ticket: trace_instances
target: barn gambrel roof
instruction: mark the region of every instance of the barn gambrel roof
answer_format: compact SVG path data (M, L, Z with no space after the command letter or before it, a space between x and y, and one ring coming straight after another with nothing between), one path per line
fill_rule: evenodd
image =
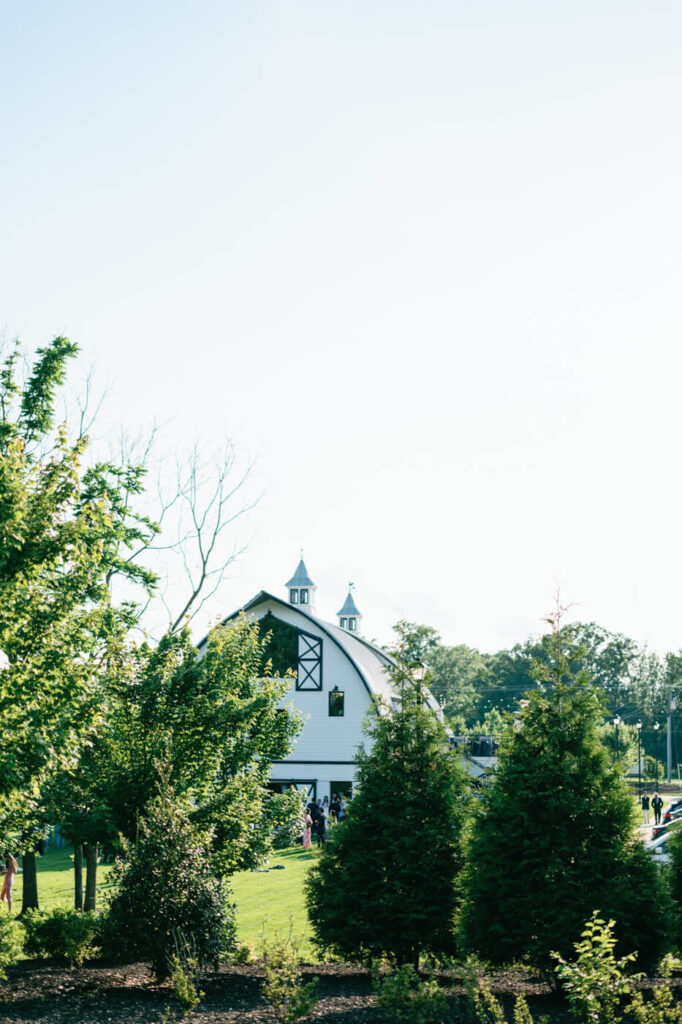
M242 613L247 614L255 610L258 606L269 602L280 606L321 630L345 655L357 671L368 692L378 701L379 710L391 708L397 695L392 685L388 670L395 664L395 660L383 649L359 636L329 622L322 620L294 605L265 591L261 591L236 612L224 619L222 624L229 622ZM443 716L440 705L426 687L426 702L443 722ZM197 646L200 652L206 644L208 637L204 637ZM447 733L452 732L446 727Z
M306 622L313 624L325 634L329 640L339 647L356 669L369 693L373 695L381 702L390 705L392 698L395 696L387 670L394 662L390 655L374 644L331 623L320 619L294 605L265 591L260 591L257 595L236 612L223 620L223 625L235 618L242 612L248 614L267 601L280 606ZM205 647L208 637L204 637L197 646L200 651Z

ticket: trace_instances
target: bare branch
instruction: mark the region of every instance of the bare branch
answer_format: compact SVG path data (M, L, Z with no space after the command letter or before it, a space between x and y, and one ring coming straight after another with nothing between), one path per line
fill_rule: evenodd
M91 363L85 381L83 394L76 399L76 404L79 411L79 423L77 440L80 440L90 434L91 429L98 418L109 393L109 387L102 388L93 408L90 411L95 374L96 363Z
M176 468L179 490L185 512L191 523L190 532L184 532L179 548L185 577L189 585L189 593L170 628L175 633L184 621L191 621L210 598L215 594L229 567L245 549L234 550L221 558L218 554L219 543L227 528L257 504L261 496L232 511L231 506L233 500L242 490L252 474L255 462L251 461L232 483L230 479L234 475L237 461L234 445L228 444L223 453L221 463L211 471L203 465L199 448L195 445L191 455L189 467L183 480L181 465Z

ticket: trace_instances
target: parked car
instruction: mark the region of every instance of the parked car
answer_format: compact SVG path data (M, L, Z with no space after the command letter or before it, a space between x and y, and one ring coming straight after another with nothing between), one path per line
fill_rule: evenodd
M667 823L663 823L659 825L655 825L652 830L652 840L666 834L679 823L675 819Z
M646 844L646 848L656 859L657 866L661 866L670 862L670 855L666 848L666 844L669 838L669 832L666 832Z
M667 808L663 817L663 822L665 823L678 818L682 817L682 800L676 800Z

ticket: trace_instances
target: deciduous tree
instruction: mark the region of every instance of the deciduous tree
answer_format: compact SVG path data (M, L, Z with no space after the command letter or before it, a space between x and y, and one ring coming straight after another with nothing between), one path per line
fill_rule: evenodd
M254 865L269 850L274 824L269 813L267 783L272 762L286 757L300 722L293 709L279 706L289 681L274 677L262 660L266 638L260 636L258 624L241 618L211 631L205 653L199 658L188 631L166 634L155 648L143 644L121 652L120 660L110 665L108 726L97 745L101 798L112 810L117 828L130 840L134 838L142 811L156 792L159 762L166 763L172 784L179 795L192 800L194 820L211 831L214 869L221 875Z
M150 587L154 577L143 567L118 565L121 548L144 540L154 528L145 517L137 516L127 498L141 489L141 476L132 466L125 470L106 463L85 464L87 437L70 441L66 425L54 427L54 404L66 377L67 363L76 355L77 347L61 336L39 351L23 382L18 372L22 357L18 346L8 352L0 369L0 646L9 664L0 674L0 744L3 754L0 795L5 830L21 818L21 831L31 835L30 812L39 805L40 790L53 773L75 765L85 739L100 714L103 668L106 656L108 625L113 613L107 585L112 571L120 571ZM26 849L26 891L32 891L32 851Z

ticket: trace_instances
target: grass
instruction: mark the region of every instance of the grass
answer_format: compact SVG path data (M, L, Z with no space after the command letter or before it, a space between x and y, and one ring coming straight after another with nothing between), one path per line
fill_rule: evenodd
M263 938L288 937L290 929L294 941L300 944L300 954L307 959L316 958L310 940L303 884L308 871L319 855L316 849L306 850L296 847L281 851L275 851L263 871L238 873L229 881L233 899L237 906L237 929L239 942L251 944L258 953ZM45 856L37 858L39 906L43 911L57 906L70 907L74 905L73 849L68 846L61 850L50 848ZM104 909L112 889L110 878L111 865L99 865L98 870L97 908ZM21 911L23 880L21 872L16 877L13 890L13 917ZM274 868L279 864L283 865L284 870ZM82 881L85 887L85 870Z
M237 906L237 929L239 942L251 944L258 954L263 938L287 937L290 931L294 942L300 943L299 952L302 957L309 960L318 958L310 942L310 934L304 896L304 882L308 872L319 856L317 849L304 850L296 847L280 851L275 851L266 866L267 871L237 873L230 881L233 898ZM283 865L284 870L277 870L274 865Z
M74 907L74 885L73 852L71 846L58 850L50 847L45 856L37 856L38 890L39 907L43 910L48 910L55 906ZM106 904L107 895L111 890L111 884L108 878L111 865L99 865L98 869L97 908L103 908ZM21 911L23 883L21 870L16 877L13 889L13 917ZM85 869L83 875L83 887L85 887ZM21 867L21 858L18 859Z
M307 960L317 960L318 956L310 941L310 931L305 904L304 882L308 872L319 856L317 849L303 850L300 846L280 851L275 851L262 871L237 873L230 881L231 896L237 907L237 931L239 942L251 945L258 954L263 938L269 940L290 935L299 946L300 955ZM37 857L39 903L41 908L46 910L56 906L73 907L74 895L73 853L69 846L62 850L50 849L44 857ZM112 890L112 884L109 877L111 865L100 865L98 869L98 883L97 904L99 909L103 909ZM15 881L13 894L15 915L21 911L22 876L19 872ZM669 803L671 797L666 793L665 804ZM275 865L282 865L284 870L276 869Z

